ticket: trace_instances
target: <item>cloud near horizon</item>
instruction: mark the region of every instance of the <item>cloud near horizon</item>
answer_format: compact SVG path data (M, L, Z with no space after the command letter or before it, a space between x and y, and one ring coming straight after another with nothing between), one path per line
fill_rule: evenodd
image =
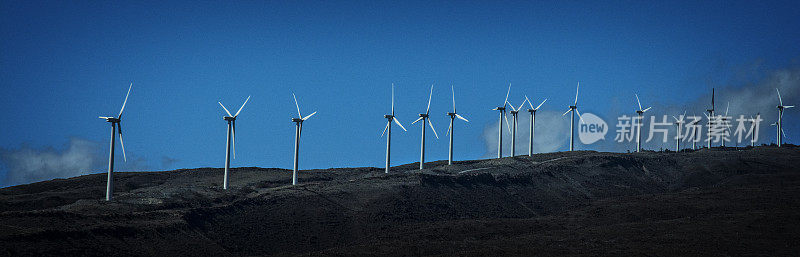
M0 149L0 163L5 169L5 177L0 183L0 187L4 187L30 183L60 178L66 178L89 174L104 172L107 168L108 154L104 144L98 142L76 137L72 137L63 149L57 149L53 147L36 148L24 145L17 149ZM115 170L126 171L141 170L147 167L143 158L129 155L128 162L117 162Z

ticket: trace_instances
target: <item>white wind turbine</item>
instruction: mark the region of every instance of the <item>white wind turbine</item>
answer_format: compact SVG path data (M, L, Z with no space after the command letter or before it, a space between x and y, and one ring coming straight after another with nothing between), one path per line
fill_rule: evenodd
M783 137L786 137L785 133L782 127L782 118L784 109L794 108L794 105L786 106L783 105L779 90L776 87L776 92L778 93L779 103L779 104L776 108L778 109L779 113L778 119L776 123L777 127L776 134L777 132L777 146L780 147L782 146L782 139L781 135L783 135Z
M526 101L528 102L531 109L527 109L530 114L530 120L529 141L529 146L528 148L529 156L532 156L535 131L535 114L538 109L548 100L546 99L536 107L534 108L532 105L531 101L525 96Z
M511 109L512 118L512 122L513 124L511 130L512 130L511 135L511 157L512 157L516 156L515 152L516 144L516 133L518 122L518 113L527 101L527 97L518 108L514 108L513 104L507 102L507 103L512 110Z
M99 117L100 119L104 119L111 124L111 132L110 149L108 169L107 178L106 201L110 201L113 197L113 180L114 160L114 156L115 142L116 134L119 134L120 143L122 150L125 163L126 159L122 134L121 124L121 120L122 114L126 105L128 97L130 93L132 86L132 82L130 85L121 109L117 117Z
M448 165L452 165L453 155L453 130L454 120L457 118L462 120L466 122L470 122L467 119L457 113L456 110L454 91L454 89L452 85L451 84L451 89L453 97L453 110L452 112L448 112L447 115L450 116L451 121L448 130L446 134L447 136L449 133L449 144L448 161Z
M224 171L223 190L228 188L230 161L231 146L233 145L233 156L235 160L235 123L236 119L243 108L249 100L250 95L246 100L238 110L235 115L231 115L227 108L219 100L218 103L224 110L228 116L224 116L223 118L227 123L227 129L226 152L225 167Z
M504 105L493 109L499 111L500 113L498 132L498 158L502 158L502 137L503 133L502 128L503 124L503 120L506 119L506 125L508 128L508 122L505 113L506 107L508 102L508 98L510 93L511 83L509 83L507 94L504 101Z
M639 109L636 112L638 116L637 125L637 143L636 152L640 152L641 150L641 129L642 127L643 113L651 109L653 107L649 107L643 110L641 104L639 100L638 95L635 94L637 101Z
M679 116L681 118L679 119L674 116L672 116L675 121L674 125L675 124L677 128L676 143L676 152L680 152L680 142L682 138L682 127L685 122L686 111L684 114Z
M381 136L385 133L387 135L386 150L385 173L388 173L390 168L390 161L391 139L391 125L393 121L405 131L407 131L400 122L396 119L394 109L394 84L392 83L391 113L392 114L384 115L384 117L387 118L387 124Z
M573 151L574 149L574 118L577 111L577 113L579 118L582 122L582 118L577 108L579 88L580 85L578 81L576 90L576 94L574 104L570 106L569 105L569 110L565 112L562 116L566 115L568 113L572 112L571 116L570 131L570 140L569 151Z
M413 124L421 120L422 120L422 127L421 146L420 165L420 169L424 169L425 149L425 138L426 126L425 128L426 123L429 125L438 140L438 135L435 130L429 117L429 112L431 99L432 95L433 86L432 84L428 103L426 113L419 114L420 118L411 123Z
M303 122L307 120L311 117L317 113L316 111L304 117L301 114L298 102L297 103L296 97L294 93L292 93L294 101L296 105L298 114L298 118L293 118L290 120L296 124L296 132L294 154L293 172L292 181L292 186L297 184L298 160L299 150L300 138L302 130Z

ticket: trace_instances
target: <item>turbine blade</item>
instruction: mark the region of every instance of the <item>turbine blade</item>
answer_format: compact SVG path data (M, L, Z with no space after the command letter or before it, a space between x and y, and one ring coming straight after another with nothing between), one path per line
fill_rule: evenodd
M517 111L521 110L521 109L527 101L527 96L526 98L520 106L516 109Z
M725 115L727 118L728 114L729 106L730 102L728 100L726 108Z
M570 109L563 114L561 115L563 116L570 112L572 109Z
M455 99L454 88L452 84L451 87L452 95L453 109L454 114L456 111Z
M382 138L386 132L391 124L390 120L385 127L381 135Z
M715 97L715 90L716 89L712 88L712 108L710 109L714 110L715 109L715 105L714 101Z
M434 85L432 84L430 91L428 105L427 103L426 114L428 114L429 113L430 105L432 97L432 93L433 87Z
M432 122L430 118L428 118L428 124L434 133L434 134L438 140L438 135L433 125L432 126Z
M392 83L391 92L391 114L393 117L394 113L394 83Z
M452 128L453 124L453 119L451 119L451 121L445 136L448 136Z
M574 105L577 106L578 99L578 95L579 91L580 83L578 82L576 90L575 102Z
M505 107L508 100L508 98L510 94L511 83L509 83L509 88L508 86L507 94L504 101L504 107Z
M639 99L637 94L635 94L637 101L638 107L639 105L639 109L641 112L642 108L642 107Z
M796 107L792 105L789 106L784 106L785 109Z
M579 120L581 123L585 123L582 118L582 116L578 110L579 109L575 109L577 116L578 114Z
M397 119L396 117L392 119L395 120L393 121L405 131L407 131L403 126Z
M456 117L460 119L466 121L464 122L469 122L467 119L462 116L458 114L455 114Z
M651 109L653 107L649 107L643 110L641 111L644 112L645 112Z
M219 104L225 111L228 115L229 117L233 117L227 109L223 104L220 103L222 102L218 102Z
M294 103L295 102L298 114L298 118L302 118L301 111L300 113L299 105L296 99L296 97L294 93L292 93L294 99Z
M779 104L782 106L783 105L781 96L779 91L777 87L776 90L776 91L778 95L779 100Z
M504 104L504 106L506 106L510 107L513 111L518 111L514 108L514 104L513 106L510 102L506 101Z
M234 159L236 158L236 154L235 145L236 145L235 134L236 129L235 123L236 123L234 119L232 122L232 141L233 155Z
M781 130L781 131L783 135L783 137L788 139L788 137L786 136L784 131L782 127Z
M531 109L536 109L532 106L532 102L528 99L527 95L525 95L525 99L528 103Z
M548 99L546 98L543 102L538 105L534 110L538 110Z
M127 162L127 160L124 145L123 138L121 130L121 123L118 123L118 131L120 142L121 147L122 149L124 161Z
M679 122L679 120L673 115L672 114L673 119L677 122Z
M307 117L302 118L302 120L306 120L313 116L313 115L317 113L316 111L314 112L313 113L306 116Z
M412 125L419 121L423 119L423 117L419 117L418 119L411 123Z
M507 115L503 115L503 116L505 119L505 123L508 130L511 135L512 132L510 126L510 124L508 120Z
M123 112L127 102L132 86L132 82L129 86L129 89L127 93L121 109L118 115L118 119L121 119L121 116Z
M248 102L251 96L248 96L248 97L241 107L240 108L236 113L234 116L235 117L237 117L242 110L243 108Z

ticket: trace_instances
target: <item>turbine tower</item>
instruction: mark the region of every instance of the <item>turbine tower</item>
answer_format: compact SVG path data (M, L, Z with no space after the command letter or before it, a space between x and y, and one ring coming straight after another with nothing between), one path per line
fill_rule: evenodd
M393 121L405 131L407 131L403 126L396 118L394 115L394 85L392 82L391 97L392 95L391 102L391 114L383 115L387 120L387 124L381 136L385 134L387 135L386 148L385 171L385 173L388 173L390 168L390 161L391 139L391 125Z
M532 109L527 109L530 114L530 122L529 139L528 156L532 156L533 150L534 137L535 133L534 134L535 128L535 114L538 109L548 100L546 99L535 108L532 105L531 101L525 96L526 100L531 108Z
M107 179L106 197L106 201L112 200L113 196L113 180L114 160L115 140L116 134L119 134L120 144L122 149L124 161L126 162L126 159L122 134L121 124L121 120L122 114L126 105L128 97L130 93L132 86L132 82L130 85L121 109L117 117L99 117L100 119L104 119L111 124L111 130L110 149Z
M511 109L512 118L512 122L513 124L511 130L512 128L511 137L511 157L512 157L516 156L515 152L516 146L516 133L518 122L518 116L519 110L523 107L527 100L524 100L522 104L517 108L514 108L513 104L507 103L512 110Z
M309 118L317 113L316 111L304 117L302 116L300 111L298 102L297 102L295 94L293 92L293 96L297 109L298 113L298 117L290 119L296 124L296 132L294 154L293 172L292 181L292 186L297 184L298 160L300 139L301 134L303 122L309 119Z
M235 123L236 119L243 108L249 100L250 95L238 110L235 115L231 115L227 108L219 100L218 104L221 106L228 116L224 116L223 118L227 123L227 130L226 151L226 155L224 172L223 189L227 189L228 187L229 175L231 151L231 147L233 144L233 157L235 160Z
M500 113L498 132L498 157L496 158L502 158L502 137L503 133L502 128L503 124L503 120L506 119L506 125L508 128L508 122L505 113L506 107L508 102L508 98L510 93L511 83L509 83L509 85L506 97L504 101L504 105L493 109L499 111Z
M582 120L582 118L577 108L578 97L579 89L579 82L578 82L576 90L576 94L574 104L570 106L569 105L569 110L563 114L561 115L563 116L571 112L570 133L570 140L569 151L573 151L574 149L574 119L576 112L577 112L579 119Z
M450 116L451 121L447 132L446 135L449 134L449 144L448 161L448 165L452 165L453 155L453 128L454 120L457 118L462 120L466 122L470 122L467 119L457 113L456 110L454 91L454 89L452 85L451 84L451 89L453 96L453 110L452 112L448 112L447 115Z
M708 121L708 125L707 144L707 148L711 149L711 137L710 137L712 126L712 119L710 118L714 117L714 112L715 108L714 101L714 88L712 88L712 90L711 109L709 109L705 110L710 114L706 115L709 120Z
M637 101L638 107L640 108L636 112L638 116L637 129L637 143L636 152L640 152L641 150L641 129L642 127L643 113L651 109L653 107L649 107L643 110L640 101L638 97L639 96L635 94Z
M421 120L422 120L422 129L421 144L420 165L420 169L424 169L425 149L425 135L426 129L425 124L429 125L438 140L438 135L435 130L429 118L429 112L431 99L432 95L433 86L432 84L427 108L425 113L419 114L420 118L411 123L413 124Z
M685 122L686 111L684 114L680 116L681 118L679 119L674 116L672 116L675 121L674 125L675 124L677 128L676 143L676 153L681 151L680 150L680 144L682 133L682 127Z
M776 123L777 127L776 134L777 132L777 146L780 147L782 146L782 139L781 135L786 138L785 133L782 127L782 118L784 109L792 108L794 107L793 105L787 106L783 105L779 90L776 87L776 90L778 94L779 101L779 105L777 107L779 114L778 119Z

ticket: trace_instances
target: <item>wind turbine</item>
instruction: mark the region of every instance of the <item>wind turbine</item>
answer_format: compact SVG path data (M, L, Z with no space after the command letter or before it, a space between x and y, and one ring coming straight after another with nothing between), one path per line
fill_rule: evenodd
M778 95L779 100L779 104L777 108L779 112L778 121L776 122L777 126L777 146L780 147L782 146L782 139L781 135L786 138L785 133L782 127L782 117L784 109L792 108L794 107L793 105L787 106L783 105L779 90L776 88Z
M391 133L391 124L393 121L405 131L407 131L403 126L396 118L394 115L394 84L392 83L391 113L383 116L387 119L387 124L385 127L384 131L381 136L385 133L387 135L386 150L385 173L388 173L390 168Z
M110 149L108 169L107 178L106 201L110 201L113 197L113 177L114 163L115 137L117 133L119 134L120 144L122 148L123 156L125 163L126 159L122 134L121 124L121 120L122 114L126 105L128 97L130 93L132 86L132 82L130 85L121 109L117 117L99 117L100 119L104 119L111 124L111 130Z
M503 106L494 108L493 110L496 110L500 112L499 124L498 131L498 158L502 158L502 137L503 133L502 128L503 124L503 120L506 119L506 125L508 128L508 122L505 113L506 107L508 102L508 98L510 93L511 83L509 83L509 85L506 97L504 101L504 105Z
M227 129L226 152L225 167L224 171L223 190L228 188L230 161L231 146L233 145L233 156L235 160L235 123L236 119L243 108L249 100L250 95L246 100L238 110L235 115L231 115L227 108L219 100L218 103L224 110L228 116L224 116L223 118L227 123Z
M510 107L513 110L511 110L513 126L512 124L511 128L512 126L511 141L511 157L512 157L516 156L515 152L516 144L516 133L518 121L518 114L519 110L523 107L527 100L524 100L522 104L517 108L514 108L513 104L507 103Z
M712 122L711 117L714 117L714 112L715 108L714 101L714 88L712 88L712 90L711 109L709 109L705 110L710 114L705 116L709 119L708 122L708 129L707 142L707 146L710 150L711 146L711 139L710 134L711 136Z
M675 124L677 128L676 143L676 152L680 152L680 144L682 132L682 127L685 122L686 111L684 114L680 116L681 118L679 119L674 116L672 116L675 121L674 125Z
M427 108L425 113L419 114L420 118L411 123L413 124L421 120L422 120L422 127L421 146L420 165L420 169L424 169L425 147L425 138L426 126L425 128L426 123L429 125L438 140L438 135L435 130L429 118L429 112L431 99L432 95L433 86L432 84Z
M309 119L309 118L317 113L316 111L304 117L302 116L300 111L298 102L297 102L295 94L293 93L293 97L297 108L298 114L298 118L291 118L292 122L296 123L296 132L294 154L293 174L292 179L292 186L297 184L298 160L299 150L300 137L301 135L303 122Z
M454 120L457 118L462 120L466 122L470 122L467 119L462 116L458 114L457 115L455 102L454 89L452 85L451 84L451 89L453 96L453 110L452 112L448 112L447 115L450 116L451 121L446 135L449 134L449 144L448 161L448 165L452 165L453 153L453 128Z
M575 101L573 105L569 106L569 110L563 114L562 113L562 117L568 113L572 112L571 116L570 131L571 129L570 136L570 140L569 151L573 151L574 149L574 121L575 113L577 112L579 118L582 122L582 118L577 108L578 97L579 89L579 81L577 85L576 92Z
M529 141L529 146L528 148L529 156L532 156L534 139L535 121L535 114L538 109L548 100L546 99L535 108L532 105L531 101L525 96L526 100L531 108L532 109L528 109L528 113L529 112L531 116L530 120Z
M637 103L639 108L636 112L638 116L637 133L637 145L636 152L640 152L641 150L641 132L643 116L643 113L651 109L653 107L649 107L643 110L639 99L637 94L635 94L637 101Z

